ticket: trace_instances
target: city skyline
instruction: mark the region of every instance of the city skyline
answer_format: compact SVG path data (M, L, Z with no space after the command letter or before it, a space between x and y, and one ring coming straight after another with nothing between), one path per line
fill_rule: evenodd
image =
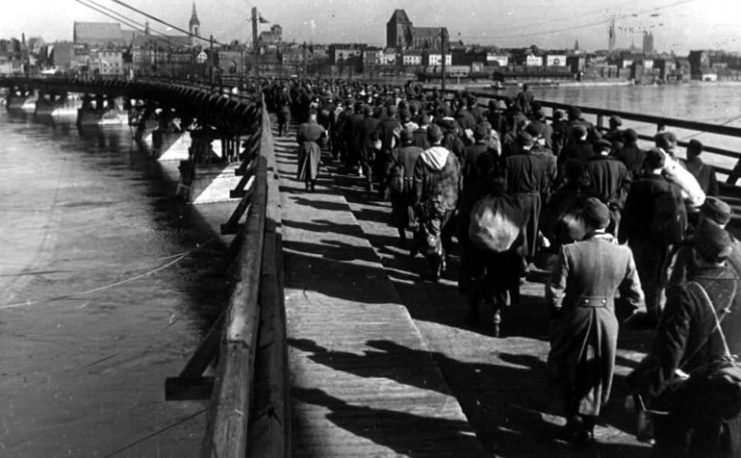
M404 8L415 25L448 28L451 41L505 47L571 48L577 39L581 48L589 50L608 49L608 25L614 19L616 48L628 48L633 43L640 49L644 31L653 33L656 51L685 54L691 49L724 49L730 51L741 51L741 4L725 0L652 0L639 4L619 0L609 4L585 0L558 1L540 0L487 1L477 0L431 0L426 3L394 0L284 0L280 2L259 4L242 0L196 0L202 36L213 35L217 41L227 42L236 39L242 42L252 39L249 18L253 5L268 22L260 30L267 30L269 24L281 24L286 41L325 43L354 42L384 46L386 22L396 8ZM48 1L27 0L6 6L6 12L0 20L3 37L42 36L46 41L71 40L73 21L115 22L114 20L73 0ZM148 0L128 0L128 4L186 30L191 15L193 0L173 0L165 4ZM147 18L108 0L93 0L99 4L120 12L142 25ZM174 35L180 33L149 19L151 29ZM538 11L538 17L532 17L531 11Z

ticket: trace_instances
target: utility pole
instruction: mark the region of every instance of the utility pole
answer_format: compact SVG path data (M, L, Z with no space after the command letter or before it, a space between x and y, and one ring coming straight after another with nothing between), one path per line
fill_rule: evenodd
M209 54L209 76L210 84L213 85L214 81L214 67L215 59L213 47L213 35L210 35Z
M441 69L442 74L441 81L441 89L444 91L446 88L446 29L441 27L441 34L440 32L441 40L441 58L442 56Z
M255 77L258 77L259 73L259 58L258 35L258 12L256 6L251 9L252 14L251 18L252 22L253 48L254 58L254 67Z
M305 79L308 75L307 74L307 45L305 41L303 44L303 76Z

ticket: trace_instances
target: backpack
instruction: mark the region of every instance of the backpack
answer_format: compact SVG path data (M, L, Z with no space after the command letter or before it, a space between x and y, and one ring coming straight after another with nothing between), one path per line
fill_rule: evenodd
M477 247L488 251L503 252L509 249L520 235L523 218L522 211L515 201L507 196L496 196L488 195L477 202L471 211L468 233L470 241Z
M680 194L671 192L665 192L653 200L653 214L651 224L651 235L654 242L664 245L671 245L680 243L684 238L687 225L687 214L684 202Z

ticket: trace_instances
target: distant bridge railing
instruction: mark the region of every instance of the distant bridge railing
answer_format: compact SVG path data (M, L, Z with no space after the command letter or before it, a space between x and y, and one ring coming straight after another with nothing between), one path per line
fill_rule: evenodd
M605 120L615 114L632 125L622 127L634 127L638 132L638 139L653 143L655 134L660 128L681 130L679 145L686 148L688 144L688 139L703 134L712 134L712 140L724 145L704 144L704 154L717 155L718 159L711 157L705 160L706 163L711 163L717 172L729 176L730 185L735 183L735 176L741 171L737 168L718 164L741 159L741 148L734 150L725 145L737 140L741 147L741 128L720 124L716 124L692 121L676 118L658 116L594 107L541 100L536 100L541 106L551 109L551 113L556 110L567 110L572 107L579 108L583 114L594 117L594 125L601 130L606 129ZM467 91L485 104L490 100L501 100L506 96L478 91ZM649 128L654 130L652 134L641 133ZM453 94L458 91L446 90L447 95Z

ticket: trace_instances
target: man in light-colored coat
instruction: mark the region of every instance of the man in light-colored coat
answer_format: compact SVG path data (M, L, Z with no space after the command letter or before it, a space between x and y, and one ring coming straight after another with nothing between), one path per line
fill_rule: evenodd
M629 248L617 244L613 236L604 232L610 220L609 208L596 198L587 198L583 208L583 217L587 235L583 240L562 247L550 280L546 286L546 299L553 316L551 344L548 362L552 377L564 402L567 418L567 432L571 440L578 441L590 440L602 407L609 399L614 369L618 334L618 322L615 312L615 296L619 290L621 299L636 309L642 306L644 299L632 254Z

